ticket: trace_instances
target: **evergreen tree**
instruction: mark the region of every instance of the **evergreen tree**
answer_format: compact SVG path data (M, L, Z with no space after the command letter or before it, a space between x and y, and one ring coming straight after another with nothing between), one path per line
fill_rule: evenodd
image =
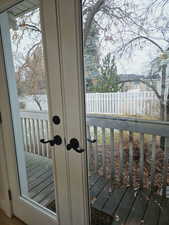
M100 71L101 73L98 79L95 90L97 92L116 92L120 90L119 79L117 73L117 69L115 61L115 56L111 57L111 55L109 52L102 61L102 66L101 64Z

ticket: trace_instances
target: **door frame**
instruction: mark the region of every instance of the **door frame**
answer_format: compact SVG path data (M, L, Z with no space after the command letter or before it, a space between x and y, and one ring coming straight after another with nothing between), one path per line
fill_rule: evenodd
M5 48L5 41L3 38L0 44L1 64L1 69L0 80L2 88L0 90L0 101L2 105L1 111L3 123L2 124L2 128L4 136L4 142L6 155L10 189L12 194L12 210L13 214L25 222L30 225L38 221L39 224L58 224L62 225L70 224L71 219L69 186L67 153L64 142L59 146L53 148L54 163L53 163L56 186L55 188L57 209L57 213L60 218L50 211L41 207L37 204L32 204L35 203L20 196L19 180L18 179L17 166L15 148L15 140L13 130L11 108L8 89L10 88L6 78L11 71L8 71L6 67L7 63ZM42 24L43 42L46 68L46 72L48 79L48 90L50 114L51 132L52 137L57 134L64 138L65 130L63 124L63 99L62 99L60 62L58 38L57 10L56 9L55 0L45 1L47 0L41 0L41 14ZM52 118L55 114L59 115L62 123L57 126L52 124Z
M71 197L72 225L88 225L90 221L89 204L88 182L87 159L86 127L85 100L84 66L83 65L83 41L81 0L57 0L57 6L59 17L59 44L61 53L62 71L62 76L63 84L62 89L64 90L63 94L64 106L64 117L66 132L66 145L70 140L72 138L77 138L80 144L80 148L86 150L81 154L80 154L72 150L68 152L69 164L70 189Z
M57 195L59 207L58 206L61 224L66 225L89 225L89 208L87 165L87 154L85 112L85 95L83 63L82 30L82 21L80 0L57 0L50 5L47 1L43 0L43 13L48 13L48 18L43 16L44 31L48 34L51 32L51 36L43 39L46 47L45 51L47 58L47 73L49 77L49 86L54 85L56 81L62 97L58 102L55 96L49 89L49 95L52 101L51 107L53 112L57 112L61 117L63 121L60 126L52 126L52 134L58 134L62 137L64 137L64 146L58 147L56 151L54 151L57 180L57 187L58 193ZM65 147L72 137L76 137L80 143L80 147L84 149L84 153L80 154L72 150L68 152ZM5 128L8 134L13 134L9 127L11 120L11 118L9 103L6 112L2 113L5 119L8 115L8 124ZM12 149L14 145L12 137L11 140L6 149L8 153L6 158L11 158L13 161L15 156L11 156L9 149ZM28 218L29 224L33 224L33 221ZM12 167L16 169L16 161ZM58 56L59 62L55 63ZM53 14L55 14L55 20L53 20ZM53 76L58 72L59 76ZM10 175L10 183L13 178ZM56 48L52 47L57 44ZM56 27L55 31L52 27ZM9 99L7 95L5 99ZM51 114L49 118L53 118ZM11 172L10 168L7 169ZM58 109L61 111L58 113Z

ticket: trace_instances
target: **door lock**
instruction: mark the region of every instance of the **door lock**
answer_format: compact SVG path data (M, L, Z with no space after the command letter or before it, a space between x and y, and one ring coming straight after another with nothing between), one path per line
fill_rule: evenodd
M52 120L55 125L59 125L61 121L59 116L55 115L56 116L53 116Z

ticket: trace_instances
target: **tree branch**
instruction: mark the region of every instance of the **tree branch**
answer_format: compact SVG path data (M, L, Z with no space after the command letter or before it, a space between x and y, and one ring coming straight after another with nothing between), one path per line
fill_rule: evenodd
M42 33L42 32L37 26L29 24L23 23L24 24L20 24L19 27L23 27L37 32Z
M84 22L83 38L83 45L86 46L86 43L88 35L89 34L92 22L96 14L100 9L103 5L105 1L106 0L98 0L93 6L88 9L88 14L86 20L85 24Z
M34 49L40 45L41 45L41 41L40 41L36 43L28 50L27 55L28 57Z
M140 39L144 39L148 41L154 45L162 52L164 51L162 47L158 44L156 44L158 43L149 38L145 36L140 36L136 37L131 40L122 47L121 50L124 49L125 52L126 47L131 44L135 41Z

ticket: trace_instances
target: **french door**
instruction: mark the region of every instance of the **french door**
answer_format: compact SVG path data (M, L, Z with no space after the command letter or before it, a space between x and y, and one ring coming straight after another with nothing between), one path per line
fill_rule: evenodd
M83 27L81 15L81 1L77 0L59 0L57 5L59 13L59 28L58 26L60 41L60 47L62 70L61 75L63 84L62 88L63 92L64 118L65 123L64 124L66 130L65 141L66 147L68 151L67 154L68 158L69 178L70 184L69 188L70 194L70 204L72 216L71 221L71 225L88 225L94 223L90 223L91 212L90 205L91 205L89 189L90 181L90 173L88 169L88 161L90 158L90 151L87 152L88 140L91 145L94 140L88 135L86 123L85 94L85 88L83 60L83 42L82 27Z
M101 40L105 31L109 31L111 25L106 27L103 33L97 31L98 26L102 31L102 27L99 23L102 18L102 9L99 15L100 20L97 23L97 15L93 16L92 13L97 12L97 6L93 3L104 4L104 1L82 1L87 5L86 9L78 0L59 0L57 7L59 14L59 26L58 26L60 45L62 88L64 110L65 142L67 150L70 186L69 187L70 194L71 222L72 225L125 224L143 223L151 217L151 213L147 208L150 199L147 194L151 189L151 193L158 193L158 197L166 197L166 193L168 163L165 159L168 150L168 135L164 128L164 122L161 131L159 128L161 123L158 121L140 120L137 118L126 118L125 111L129 112L130 117L133 117L133 111L136 116L146 114L145 103L141 102L139 97L140 103L135 103L132 96L132 91L137 96L141 96L145 87L141 87L136 91L136 85L123 88L119 94L118 87L113 85L118 83L117 69L115 65L115 56L112 56L111 47L108 45L113 45L113 33L106 37L110 42L106 47L110 50L103 61L101 69L97 70L93 66L97 67L97 52L102 51L102 58L104 55L104 45L94 54L96 47L94 41ZM90 34L92 36L87 46L92 47L85 61L85 70L90 64L90 71L84 70L83 65L83 36L85 44L86 29L82 38L82 30L85 26L89 26L92 30ZM162 159L157 159L157 148L163 148L161 155L163 155L164 162L158 175L163 183L159 182L155 176L155 166L157 161ZM90 83L90 88L94 87L90 95L93 106L91 114L86 114L91 111L86 107L89 102L85 101L89 95L84 91L88 88L86 83ZM91 12L91 15L82 23L81 16L82 6L83 8L83 13ZM133 110L135 104L143 106L137 111ZM95 93L97 88L98 92L107 90L111 93ZM92 18L96 22L92 28L90 27ZM98 75L98 86L95 85L96 79L95 75ZM121 115L125 117L113 117L112 114ZM153 190L153 184L158 183L155 190ZM160 142L165 139L165 147ZM101 23L104 27L107 18ZM164 217L163 213L160 216L162 221ZM166 69L166 62L162 62ZM152 163L147 164L147 159ZM102 98L106 96L106 102ZM119 103L119 96L122 98ZM159 217L154 220L159 221ZM113 31L116 27L112 26ZM165 153L162 152L165 148Z
M3 122L4 140L6 148L8 165L9 181L11 186L13 213L27 223L32 225L36 223L43 224L80 225L88 225L90 220L90 207L89 195L88 176L91 177L88 172L87 153L87 139L91 145L93 141L89 135L86 128L85 99L85 87L83 65L83 46L81 12L81 4L79 0L51 0L47 1L43 0L35 2L31 7L26 0L2 13L0 18L1 32L1 46L3 49L3 57L4 73L1 79L3 83L3 90L0 90L1 99L3 106L1 109ZM42 67L45 63L46 70ZM8 104L3 104L8 100ZM47 205L48 197L50 201Z
M115 82L119 85L115 63L115 58L110 54L106 55L101 70L97 70L97 54L93 40L87 44L93 47L87 57L83 60L83 46L86 42L86 33L82 34L82 28L90 25L92 19L96 19L96 23L92 28L91 35L97 37L97 17L90 17L82 23L82 6L84 13L97 11L97 7L91 7L91 3L104 4L104 1L88 1L72 0L52 0L30 1L26 0L9 8L0 15L0 29L1 33L0 52L0 79L1 83L0 96L0 109L2 116L2 129L6 155L12 201L13 213L28 224L56 224L65 225L132 224L136 221L140 224L144 223L144 219L159 216L163 222L163 210L168 216L166 209L162 210L155 205L155 209L162 212L157 214L153 207L146 211L149 201L156 192L166 198L168 161L168 125L158 121L134 120L130 118L115 117L101 113L120 114L120 112L138 113L149 110L141 98L137 98L139 108L135 111L133 106L134 102L131 98L135 92L136 86L125 86L122 93L90 93L91 104L87 105L86 99L90 96L85 92L90 87L93 91L108 88L109 92L119 92L117 86L113 86ZM156 148L163 148L160 155L159 160L164 162L158 173L159 177L155 178ZM96 72L101 72L103 76L99 76L97 83L101 85L96 87ZM160 61L166 70L166 56ZM153 195L149 196L149 190L143 193L144 187L149 188ZM108 35L105 40L113 41L112 35ZM106 96L106 102L104 108L101 100ZM89 114L85 112L99 112L100 115ZM83 62L87 63L84 68L88 69L90 63L90 71L84 70ZM146 165L146 156L151 163ZM124 90L130 90L134 91L126 94ZM98 18L102 19L102 9ZM104 26L107 18L102 20ZM92 111L87 107L92 105ZM103 77L107 79L105 85ZM119 103L119 96L123 97ZM104 31L109 30L109 25ZM158 186L154 186L157 180ZM89 71L92 76L88 77ZM99 38L102 39L102 32Z
M70 224L71 218L70 196L69 189L70 183L68 171L69 166L67 152L64 141L65 132L64 123L62 87L59 45L57 9L55 0L45 1L36 1L9 1L8 7L3 9L3 13L0 14L0 58L1 68L0 83L1 81L0 95L3 137L6 154L10 187L9 194L12 206L13 214L28 224L65 224Z

